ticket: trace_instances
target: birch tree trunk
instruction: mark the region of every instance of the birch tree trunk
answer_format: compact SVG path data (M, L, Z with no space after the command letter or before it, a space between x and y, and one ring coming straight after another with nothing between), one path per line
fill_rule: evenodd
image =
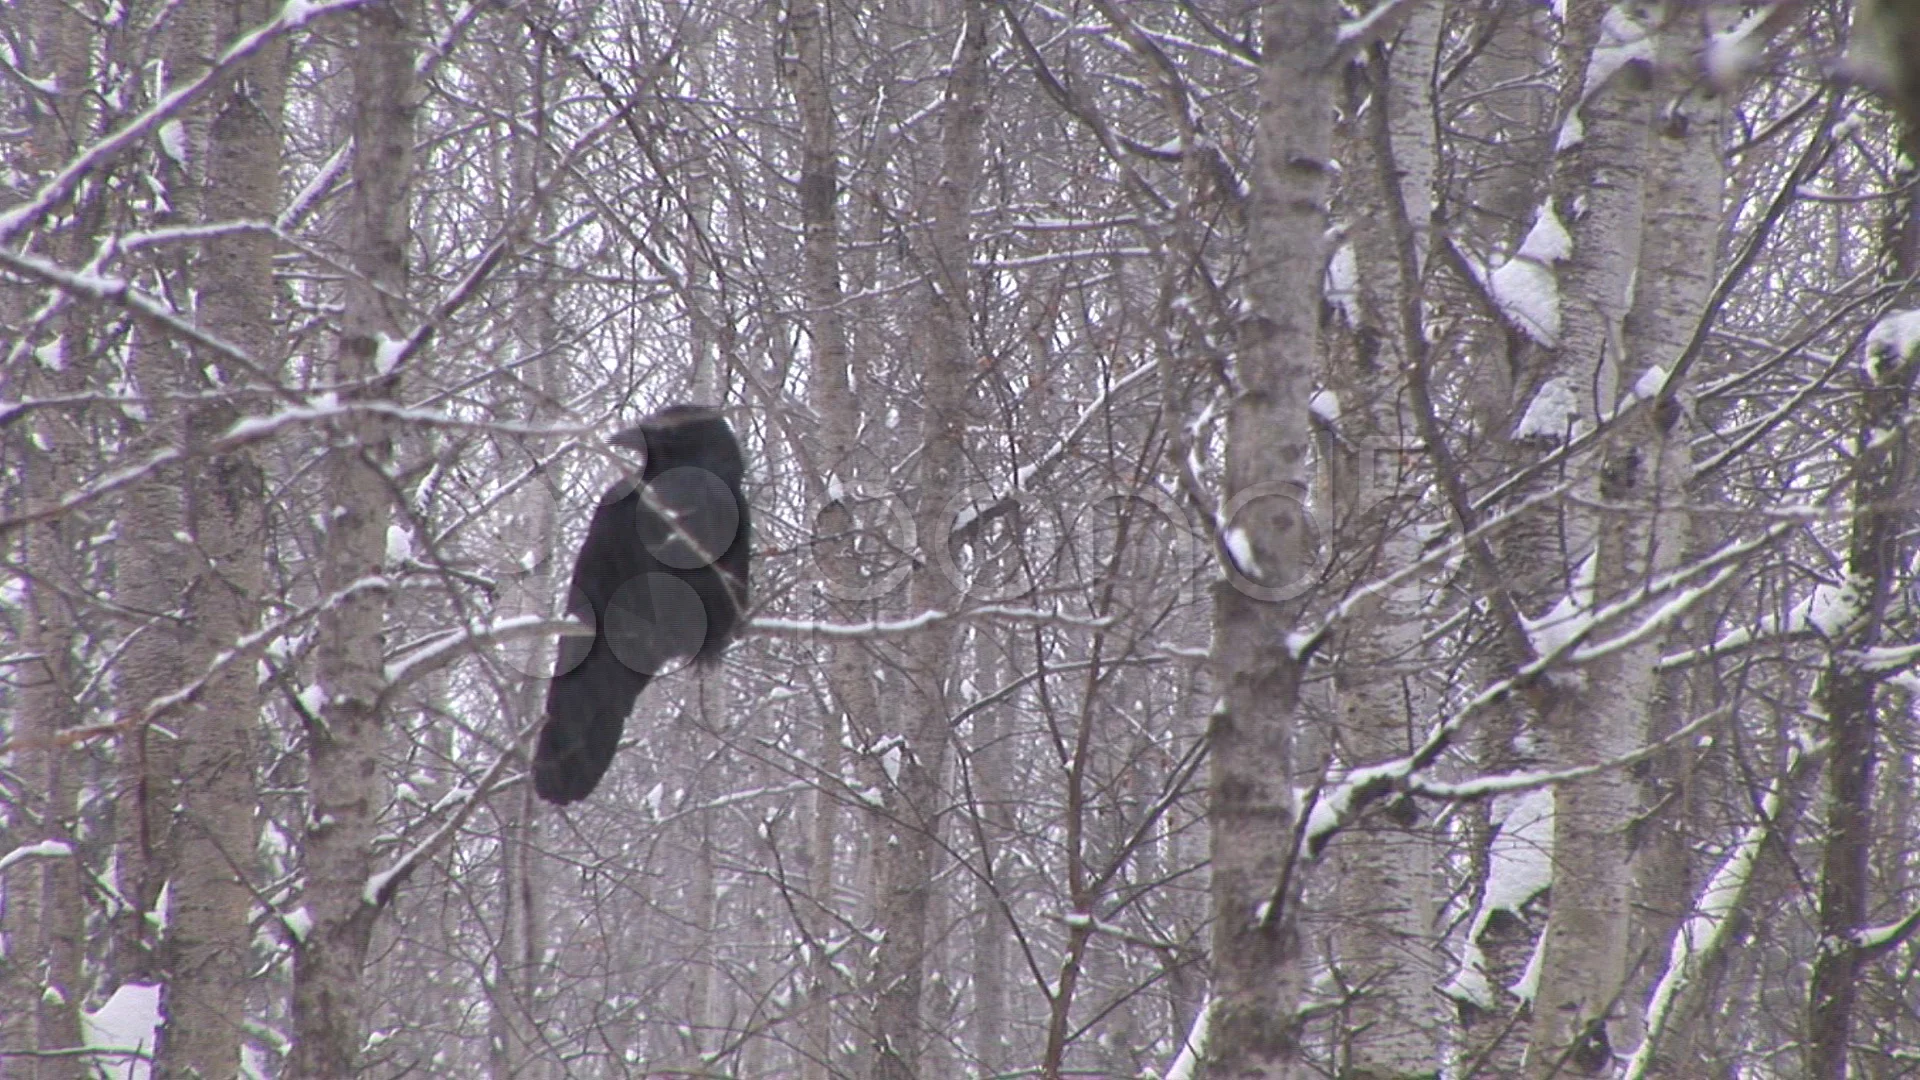
M1213 930L1213 1016L1206 1062L1212 1080L1256 1080L1288 1076L1298 1058L1299 1036L1295 1015L1303 981L1291 847L1297 809L1291 788L1293 724L1299 684L1299 661L1287 646L1293 611L1285 601L1298 594L1311 552L1301 501L1310 436L1307 407L1318 351L1330 143L1333 22L1331 9L1319 4L1268 0L1261 9L1262 52L1244 289L1246 306L1229 420L1221 539L1233 562L1230 580L1215 583L1212 659L1221 696L1209 728Z
M122 511L123 556L115 562L115 601L145 617L131 634L116 671L116 692L127 702L153 702L179 686L186 662L183 638L190 632L184 609L187 548L184 515L185 470L178 465L157 469L152 481L129 492ZM144 982L162 979L164 942L156 939L166 917L157 908L174 864L171 853L182 742L173 723L145 724L129 733L120 763L120 782L129 797L116 818L121 891L131 902L118 921L114 958L117 978ZM148 422L135 438L151 452L179 441L183 435L179 406L190 361L159 331L134 329L129 366L147 406ZM176 170L160 169L175 199L191 207L195 193Z
M1582 427L1612 414L1620 383L1624 321L1639 258L1651 93L1647 58L1603 65L1602 50L1628 47L1618 36L1649 33L1614 10L1607 17L1607 38L1577 21L1569 27L1569 52L1591 42L1578 92L1562 115L1563 147L1553 184L1552 210L1572 235L1572 248L1559 275L1561 328L1551 378L1573 393ZM1554 793L1554 873L1529 1037L1528 1076L1603 1075L1613 1067L1609 1021L1626 992L1632 866L1626 826L1638 806L1636 785L1622 769L1608 769L1558 786ZM1657 655L1658 642L1601 659L1589 671L1548 688L1542 735L1544 748L1557 768L1593 764L1624 756L1644 742L1654 680L1649 647ZM1577 570L1569 576L1567 599L1577 611L1624 593L1656 570L1655 555L1670 564L1679 552L1653 550L1650 513L1630 512L1603 523L1572 507L1565 516L1565 550L1593 560L1588 593ZM1623 440L1608 443L1597 482L1599 498L1631 505L1644 501L1660 468L1640 459L1643 448Z
M987 1075L997 1075L1010 1067L1009 998L1009 926L998 895L1006 861L999 856L997 845L1015 832L1008 781L1013 772L1008 744L1002 738L1002 721L997 708L987 708L975 716L967 764L980 863L985 877L973 886L974 912L970 921L970 964L973 1013L969 1025L970 1049L975 1069ZM997 685L1002 674L997 652L984 634L975 633L970 674L979 686Z
M922 997L930 954L929 926L949 735L948 681L956 632L952 626L935 626L917 633L905 646L903 706L910 711L896 777L884 815L876 815L876 922L882 937L876 950L872 1012L873 1080L914 1080L921 1075L925 1038ZM953 500L960 488L967 431L967 392L972 350L969 210L981 168L981 133L987 107L988 9L981 0L961 0L958 43L942 104L941 157L928 250L931 273L921 384L925 407L915 519L923 550L947 543ZM927 559L910 577L909 602L911 611L951 610L959 593L941 568L946 559Z
M1415 480L1398 474L1418 461L1400 449L1412 445L1418 425L1405 406L1404 378L1425 352L1420 282L1433 196L1435 150L1431 86L1440 30L1438 5L1422 5L1409 18L1390 57L1376 50L1346 112L1357 129L1340 157L1351 162L1344 210L1350 222L1353 303L1339 307L1360 321L1333 339L1326 382L1339 407L1321 410L1336 434L1325 456L1336 546L1352 569L1351 586L1388 577L1411 566L1421 553L1413 519ZM1437 1067L1436 960L1432 938L1434 887L1432 846L1407 815L1381 814L1334 843L1334 947L1342 985L1356 988L1357 997L1343 1015L1338 1053L1345 1075L1356 1078L1433 1076ZM1410 752L1426 713L1420 658L1422 583L1415 578L1359 601L1338 647L1338 762L1346 768L1364 767ZM1394 809L1418 813L1409 799Z
M827 481L815 527L832 549L823 553L835 581L849 589L844 596L828 596L828 611L853 622L872 609L864 600L857 553L863 460L856 442L861 410L850 389L850 351L843 307L837 139L831 91L827 9L823 0L792 0L785 19L795 50L783 70L800 111L802 142L800 188L807 331L811 342L813 404L820 417L819 448ZM827 1080L835 1059L833 1000L841 981L829 944L835 936L831 907L838 860L839 785L843 778L846 730L870 731L875 711L872 678L861 642L831 642L826 674L832 698L822 717L816 744L812 827L807 842L807 905L802 928L809 942L803 1080Z
M330 1080L355 1075L366 1011L362 972L380 902L370 891L375 820L385 802L379 756L385 736L378 705L385 682L381 640L389 590L382 574L390 505L391 422L375 413L350 413L335 420L323 471L334 505L328 512L323 548L317 658L322 702L319 727L308 731L310 808L306 845L306 901L311 929L295 950L293 1005L294 1043L287 1074L297 1080ZM383 341L399 337L405 286L415 95L411 37L415 9L405 0L384 0L353 12L354 46L349 52L352 81L353 181L348 207L349 257L356 276L348 280L335 372L349 400L382 401L394 397L399 373L379 370Z
M1725 100L1700 77L1693 61L1708 40L1707 10L1683 6L1660 28L1655 52L1655 117L1649 151L1638 283L1624 326L1628 386L1660 384L1668 395L1662 402L1642 402L1622 422L1609 474L1626 482L1627 514L1644 520L1634 537L1648 546L1648 570L1656 573L1680 564L1695 541L1687 505L1693 474L1693 394L1681 378L1669 386L1658 372L1674 372L1707 311L1719 261L1701 254L1718 250L1725 174L1721 154ZM1634 824L1634 908L1641 913L1632 926L1632 956L1648 956L1632 983L1635 993L1620 1010L1625 1035L1621 1050L1631 1049L1645 1037L1643 991L1663 974L1658 963L1692 904L1685 770L1688 747L1655 757L1640 779L1640 804L1654 809ZM1646 737L1664 738L1691 719L1684 676L1664 675L1648 690ZM1627 677L1638 681L1669 643L1672 633L1623 652L1615 664L1632 665ZM1599 668L1588 673L1596 692L1614 672Z
M219 669L171 728L179 734L174 751L148 763L143 819L163 826L148 835L165 842L152 869L172 885L159 976L163 981L166 1024L156 1068L164 1075L226 1076L239 1072L253 937L248 919L254 896L246 878L254 870L254 763L251 748L260 702L254 666L242 663ZM258 625L264 573L264 482L250 447L214 454L185 473L166 516L183 525L188 544L167 556L172 540L164 537L153 551L165 561L148 566L154 585L178 587L170 602L182 615L173 666L146 687L164 693L216 666L219 657ZM203 139L190 141L205 160L189 160L177 186L175 208L202 218L269 218L279 195L280 117L289 54L283 44L265 50L207 105ZM200 293L199 325L243 348L265 371L277 368L271 238L252 232L211 239L190 271ZM242 414L236 398L219 390L249 384L253 374L234 363L194 363L178 346L156 351L162 363L182 365L166 381L193 390L175 423L185 446L204 445L229 429ZM265 2L186 9L187 56L173 68L183 77L196 73L195 63L272 14ZM161 736L145 732L150 747ZM130 702L151 700L143 691Z
M83 523L61 516L29 523L8 540L24 584L17 616L21 662L14 673L9 731L18 741L10 767L22 780L26 798L4 810L8 831L48 852L19 862L0 875L0 926L6 950L0 956L0 1048L28 1055L0 1057L0 1076L30 1080L64 1080L82 1075L84 1064L70 1057L33 1057L35 1051L68 1051L81 1045L80 1013L87 991L83 968L86 911L75 825L84 754L57 739L84 716L77 695L85 676L76 654L82 642L72 597L84 591L78 553L84 540ZM52 173L75 141L93 131L93 44L85 15L63 4L27 0L20 11L30 32L29 77L45 80L59 90L31 112L24 147L7 161L36 180ZM8 458L19 462L21 484L3 497L9 511L34 511L50 506L87 473L89 432L70 412L54 411L32 415L6 436ZM86 312L69 310L50 319L51 334L38 341L6 334L4 389L14 399L83 393L94 365L92 322ZM106 186L100 185L74 204L58 228L38 240L45 251L75 262L94 245ZM25 304L2 309L10 328L28 326Z
M76 798L82 756L57 741L58 734L80 721L76 697L79 673L74 654L77 638L72 611L61 594L74 589L75 523L62 517L27 525L15 553L31 582L24 596L21 642L29 659L17 676L20 747L13 766L38 796L9 813L11 827L41 844L44 853L5 871L7 954L3 960L10 1008L1 1048L22 1052L24 1056L0 1058L1 1075L32 1080L64 1080L84 1074L80 1063L70 1058L30 1056L36 1051L66 1051L81 1046L80 1011L87 991L83 976L84 914L79 853L75 846ZM51 504L74 475L63 463L81 458L82 432L62 416L47 413L20 435L29 448L23 497L28 508ZM58 340L70 349L85 341L76 326Z
M1537 5L1500 0L1474 8L1481 20L1482 59L1470 69L1472 107L1455 123L1462 136L1447 147L1448 158L1462 158L1464 149L1485 142L1493 148L1447 185L1451 228L1474 227L1488 245L1498 242L1512 250L1538 210L1554 142L1555 86L1535 76L1546 65L1552 13ZM1513 828L1538 811L1513 796L1465 805L1475 900L1460 942L1459 971L1447 987L1461 1007L1459 1058L1495 1075L1519 1076L1525 1050L1522 987L1545 917L1538 892L1519 897L1495 896L1490 872L1513 840ZM1544 349L1471 299L1478 287L1469 271L1448 261L1433 268L1430 292L1431 309L1451 317L1449 332L1435 347L1435 359L1497 357L1505 362L1466 362L1461 408L1481 440L1460 448L1459 469L1465 477L1514 475L1526 466L1536 450L1514 435L1532 392L1543 381ZM1505 622L1505 604L1545 603L1559 585L1557 524L1550 513L1535 511L1513 519L1490 540L1489 559L1470 568L1478 587L1496 598L1495 618ZM1538 709L1527 695L1515 695L1494 710L1470 737L1478 768L1494 771L1537 764ZM1498 680L1530 658L1524 638L1503 626L1467 658L1483 681ZM1550 476L1524 481L1508 503L1518 503L1550 485ZM1437 416L1432 415L1427 447L1446 441Z
M543 1016L543 991L551 996L552 964L545 962L545 884L548 876L539 843L540 805L529 784L498 802L499 918L488 981L488 1074L491 1080L539 1080L556 1074L542 1056L539 1023ZM497 533L501 544L494 552L505 572L520 578L518 590L537 610L546 611L561 572L557 496L551 480L526 485ZM514 299L517 346L535 358L528 408L531 419L550 418L556 402L565 400L564 359L549 281L533 281ZM503 54L508 85L528 102L531 113L544 116L553 77L547 36L530 33L510 38L512 52ZM542 170L551 166L546 145L515 142L509 149L509 206L534 207ZM515 707L506 721L528 731L542 711L547 684L544 678L530 676L511 694ZM552 670L552 643L535 640L518 645L521 672L546 674ZM536 231L550 227L551 214L545 204L535 206ZM520 740L520 763L530 760L531 739Z

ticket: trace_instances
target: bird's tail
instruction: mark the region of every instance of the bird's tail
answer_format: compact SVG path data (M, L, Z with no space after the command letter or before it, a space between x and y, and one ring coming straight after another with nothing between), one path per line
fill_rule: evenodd
M651 677L620 662L602 637L563 637L556 675L548 689L545 721L539 734L533 762L533 779L536 793L544 800L562 805L584 799L594 790L611 763L636 698Z

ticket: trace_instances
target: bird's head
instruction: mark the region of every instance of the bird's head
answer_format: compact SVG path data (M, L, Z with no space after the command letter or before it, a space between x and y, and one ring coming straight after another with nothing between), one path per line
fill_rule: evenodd
M663 408L651 414L636 424L620 431L608 439L610 445L643 453L670 440L678 432L697 426L725 422L722 410L713 406L698 404L675 404Z
M669 462L686 465L697 465L728 475L737 475L740 467L738 447L721 408L701 404L674 404L661 409L609 438L609 445L641 454L646 460L650 476L655 465Z

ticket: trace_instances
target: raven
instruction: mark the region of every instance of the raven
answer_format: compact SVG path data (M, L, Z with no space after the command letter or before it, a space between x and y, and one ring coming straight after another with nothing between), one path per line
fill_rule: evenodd
M717 659L734 636L748 600L750 515L742 490L744 457L729 425L716 408L684 404L667 407L610 439L611 444L644 453L641 474L623 479L603 494L574 567L567 614L593 630L562 637L533 762L534 787L543 800L563 805L588 797L607 770L638 694L654 678L690 660L706 663Z

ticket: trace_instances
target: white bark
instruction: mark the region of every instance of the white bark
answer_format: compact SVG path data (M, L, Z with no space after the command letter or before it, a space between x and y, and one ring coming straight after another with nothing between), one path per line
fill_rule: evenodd
M1333 334L1326 383L1341 403L1324 450L1334 547L1343 552L1357 584L1405 572L1421 555L1411 496L1418 482L1394 472L1419 466L1413 447L1417 426L1402 383L1412 364L1426 361L1419 269L1428 239L1435 155L1431 92L1440 14L1437 5L1421 5L1404 28L1387 66L1372 60L1364 89L1353 93L1346 111L1352 120L1343 206L1354 265L1352 301L1342 308L1346 334ZM1344 1012L1335 1054L1355 1079L1431 1075L1437 1067L1439 1020L1435 1007L1438 967L1433 938L1434 855L1411 801L1403 801L1334 842L1334 958L1342 985L1358 988L1358 996ZM1356 769L1404 755L1427 713L1420 655L1422 598L1427 585L1416 577L1358 600L1338 645L1336 762Z
M856 449L861 407L849 388L850 353L841 286L838 158L825 4L819 0L794 0L786 16L795 51L784 71L801 115L802 162L800 182L807 331L811 340L813 404L820 417L820 463L843 490L862 481L862 461ZM837 1057L832 1000L845 987L827 945L838 933L831 918L838 859L841 785L845 766L845 732L872 730L876 710L867 644L858 642L830 642L827 675L832 698L821 716L814 759L815 785L807 857L807 894L802 922L810 946L802 1080L827 1080ZM810 495L823 501L814 523L818 534L847 538L848 543L820 556L852 586L861 572L858 560L850 557L858 511L829 490ZM849 598L828 605L835 618L857 619L871 608Z
M1215 583L1213 662L1222 697L1210 726L1209 822L1212 830L1213 1008L1207 1057L1209 1077L1237 1080L1289 1077L1297 1061L1299 1036L1294 1015L1303 978L1288 862L1295 813L1291 745L1299 675L1298 661L1284 648L1292 612L1276 599L1297 587L1308 566L1307 531L1300 503L1309 439L1308 400L1318 351L1331 119L1330 65L1334 26L1325 5L1273 1L1262 8L1262 59L1244 289L1247 315L1236 363L1237 389L1229 415L1224 503L1246 499L1245 508L1228 527L1240 531L1259 578Z
M367 1009L363 968L379 905L366 895L375 825L385 795L379 756L386 738L379 703L385 684L382 645L388 589L364 585L381 576L392 509L386 468L391 458L392 421L374 413L357 413L337 420L323 475L333 506L326 515L320 586L328 604L319 617L316 656L324 702L318 726L308 730L310 808L306 840L306 905L313 927L295 950L293 1003L294 1043L286 1074L296 1080L336 1080L356 1073ZM349 202L349 253L359 277L349 280L335 374L344 383L364 387L354 393L377 400L393 396L397 375L383 378L375 366L383 335L397 338L404 327L396 297L404 295L415 96L411 41L414 8L404 0L386 0L355 12L356 41L349 52L353 81L354 184Z
M1725 101L1693 78L1691 63L1708 41L1707 11L1682 8L1660 29L1656 55L1656 100L1672 104L1653 118L1637 288L1624 325L1627 364L1623 379L1630 387L1655 369L1673 373L1706 312L1719 261L1701 256L1718 248L1724 181L1721 147ZM1692 474L1693 396L1686 384L1663 385L1667 401L1642 403L1624 423L1611 453L1613 475L1627 478L1633 453L1641 455L1640 476L1628 494L1637 540L1649 546L1648 570L1655 573L1680 564L1693 540L1687 505ZM1691 902L1684 771L1686 750L1658 757L1646 771L1642 804L1666 809L1641 820L1634 857L1636 919L1633 952L1658 951L1686 929L1682 914ZM1646 694L1644 734L1658 739L1689 719L1684 680L1666 675L1666 686L1626 685ZM1667 635L1611 658L1614 668L1590 672L1589 695L1627 665L1651 665L1667 644ZM1621 1011L1622 1051L1631 1050L1645 1037L1637 1000ZM1636 991L1661 977L1656 959L1634 983ZM1641 1060L1655 1060L1650 1053L1635 1051Z
M86 992L83 963L86 930L81 861L74 840L84 754L57 741L59 734L84 719L77 693L87 676L78 654L83 642L71 597L83 590L82 523L55 516L30 523L5 540L16 567L6 578L22 582L16 640L21 657L5 731L16 743L10 767L21 780L26 798L0 812L8 832L24 841L63 846L73 855L21 860L0 876L0 1049L24 1052L66 1050L80 1045L80 1012ZM29 46L32 75L62 89L29 114L28 136L7 162L31 177L56 171L73 138L92 124L90 35L85 16L63 4L29 0L17 9L28 32L13 40ZM6 394L19 399L80 393L93 372L91 320L71 310L40 327L40 341L14 336L37 298L15 294L20 300L0 308L10 362L1 376ZM28 417L3 437L15 470L3 501L11 512L45 510L83 480L88 471L87 432L70 413L55 410ZM101 193L95 190L75 206L71 218L39 241L55 258L78 259L93 246ZM0 1076L30 1080L66 1080L79 1070L72 1058L0 1057ZM57 367L36 361L37 355L62 356Z
M1625 316L1640 255L1651 96L1645 62L1630 62L1605 77L1607 39L1583 36L1592 26L1569 27L1569 49L1593 42L1583 65L1587 74L1566 115L1580 117L1585 137L1560 157L1553 186L1555 210L1570 226L1574 247L1559 276L1562 331L1556 356L1556 374L1578 388L1580 422L1588 426L1611 414L1621 389ZM1555 788L1555 870L1529 1041L1529 1076L1599 1075L1611 1068L1610 1023L1627 988L1632 863L1626 827L1638 808L1638 787L1623 770L1605 770ZM1620 758L1645 742L1658 640L1609 654L1581 675L1549 690L1542 739L1552 764L1561 768ZM1615 597L1677 559L1679 553L1654 545L1651 513L1631 513L1601 523L1574 509L1566 515L1566 547L1576 559L1593 550L1593 599ZM1645 503L1662 467L1642 460L1645 447L1626 440L1609 448L1596 484L1599 498L1616 503ZM1616 8L1606 15L1610 30L1623 26L1637 33Z

